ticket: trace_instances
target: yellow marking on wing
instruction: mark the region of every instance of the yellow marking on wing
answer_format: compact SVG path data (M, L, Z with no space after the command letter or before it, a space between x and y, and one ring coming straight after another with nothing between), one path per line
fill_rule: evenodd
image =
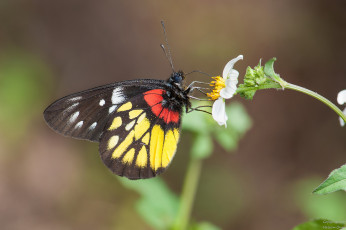
M137 157L136 164L139 167L146 167L147 165L147 153L146 146L142 146L141 150L139 152Z
M122 160L122 162L126 164L127 162L127 164L131 164L134 159L135 149L133 148L131 148L125 155Z
M129 131L131 128L132 130L132 128L134 125L136 121L134 119L133 121L129 123L125 126L125 130Z
M114 148L117 144L119 140L119 136L115 135L116 136L113 136L109 139L108 144L108 150L110 150Z
M108 130L114 130L118 128L122 125L122 121L121 117L117 117L115 118L114 118L112 123Z
M127 136L119 145L113 152L112 157L112 159L121 157L121 156L127 149L132 142L133 144L134 135L134 131L132 130Z
M137 140L142 137L145 132L150 128L150 123L148 119L146 118L143 119L137 124L134 129L135 133L135 139Z
M170 162L172 159L176 151L177 145L177 141L174 135L172 130L169 130L166 134L165 136L162 159L162 167L167 167Z
M142 138L142 142L147 145L149 144L149 140L150 136L149 132Z
M180 134L179 132L179 128L178 130L177 128L173 130L173 133L176 140L178 142Z
M143 111L144 110L136 109L138 110L133 110L129 112L129 118L132 119L133 119L139 116Z
M152 130L151 132L150 147L150 164L152 169L156 171L157 169L161 167L161 162L163 146L164 136L164 132L160 125L155 125Z
M131 109L132 107L132 103L130 102L128 102L124 104L120 107L119 108L117 111L118 112L126 111Z

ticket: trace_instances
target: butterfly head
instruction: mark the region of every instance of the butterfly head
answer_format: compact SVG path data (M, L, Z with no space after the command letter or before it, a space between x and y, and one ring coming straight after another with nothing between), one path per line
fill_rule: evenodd
M181 71L175 72L173 72L170 77L168 81L172 83L174 83L178 85L182 85L181 84L185 78L184 73L184 72L180 70Z

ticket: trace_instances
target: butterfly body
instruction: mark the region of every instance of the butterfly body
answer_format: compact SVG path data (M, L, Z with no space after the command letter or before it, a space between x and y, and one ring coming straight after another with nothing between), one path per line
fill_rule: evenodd
M57 132L66 136L98 142L100 155L103 162L113 173L132 179L150 178L162 173L169 165L175 153L179 139L181 119L183 108L187 110L191 107L189 98L190 88L183 87L184 75L182 71L172 73L168 80L141 79L119 82L87 90L64 97L51 104L44 112L44 117L48 125Z

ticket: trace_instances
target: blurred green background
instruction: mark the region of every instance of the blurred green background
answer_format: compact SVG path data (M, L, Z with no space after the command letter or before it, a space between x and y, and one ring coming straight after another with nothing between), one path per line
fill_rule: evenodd
M346 1L301 0L219 1L204 0L184 1L118 1L64 0L56 1L34 0L0 0L0 224L2 229L153 229L137 212L135 206L139 194L125 186L104 167L99 157L97 144L65 138L53 132L44 122L42 112L54 100L71 93L112 82L137 78L166 79L172 71L159 45L164 41L160 21L165 20L175 66L185 71L200 70L213 75L220 74L226 62L240 54L244 54L244 61L237 63L236 68L243 77L247 66L255 66L261 57L265 61L274 56L278 58L275 69L287 81L317 91L335 103L337 93L346 87ZM321 217L336 220L346 220L344 193L339 192L325 196L311 195L312 190L327 177L328 173L346 162L346 131L340 127L336 114L313 98L289 90L281 91L258 91L253 101L246 101L236 96L236 100L244 105L252 120L252 127L240 141L236 150L229 154L216 142L212 156L205 160L192 214L193 220L211 222L223 229L247 229L266 230L289 229L311 218ZM184 132L172 165L161 177L177 196L181 191L191 145L191 134ZM202 74L189 79L208 80Z

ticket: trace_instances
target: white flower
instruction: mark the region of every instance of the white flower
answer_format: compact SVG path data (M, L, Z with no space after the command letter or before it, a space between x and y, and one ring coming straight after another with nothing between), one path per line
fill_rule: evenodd
M338 93L337 100L338 104L342 105L346 103L346 89L344 90L343 90ZM341 127L342 126L346 125L345 124L344 120L340 117L339 118ZM346 107L343 111L343 112L346 116Z
M216 80L211 82L210 85L214 87L212 92L207 94L211 99L215 101L212 107L212 115L214 120L218 122L219 125L223 125L227 126L226 122L228 119L225 109L225 99L231 99L236 92L238 81L239 72L233 69L234 64L238 61L243 59L243 55L239 55L239 56L229 61L224 68L222 78L219 76L212 78Z

